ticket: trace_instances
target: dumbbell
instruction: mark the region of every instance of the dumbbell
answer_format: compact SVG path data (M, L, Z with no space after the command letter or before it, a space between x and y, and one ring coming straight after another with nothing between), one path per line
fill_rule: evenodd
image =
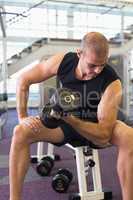
M42 122L46 127L51 128L56 128L60 125L61 121L61 117L70 114L77 115L77 109L79 108L80 104L80 97L79 93L74 92L69 89L65 88L61 88L63 89L59 89L55 94L54 93L50 99L50 102L47 104L45 106L42 110L40 114L40 118Z
M37 165L36 170L39 175L44 176L48 176L50 173L54 165L54 160L49 156L45 156L47 157L42 158L38 164Z
M69 112L79 107L81 103L81 97L79 93L75 91L71 91L73 90L66 88L63 88L59 89L58 93L58 97L56 98L58 102L57 102L63 110L64 111Z
M61 121L60 119L56 119L55 117L52 117L53 108L50 103L49 103L45 105L40 114L40 119L44 125L48 128L52 128L50 129L54 128L57 128L59 125Z
M53 177L52 182L52 187L56 192L61 193L65 193L67 190L73 178L73 176L71 172L67 169L59 169L56 175Z

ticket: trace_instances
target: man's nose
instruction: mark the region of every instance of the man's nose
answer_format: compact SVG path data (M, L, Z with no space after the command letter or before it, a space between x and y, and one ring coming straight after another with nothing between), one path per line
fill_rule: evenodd
M100 73L101 69L98 65L97 67L95 67L94 71L96 72L94 73L98 73L96 74Z

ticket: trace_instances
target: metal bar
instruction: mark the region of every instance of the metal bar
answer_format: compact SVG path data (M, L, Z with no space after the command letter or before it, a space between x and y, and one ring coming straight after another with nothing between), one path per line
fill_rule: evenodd
M93 149L93 160L95 161L95 165L92 169L93 181L94 187L94 191L98 192L102 192L102 186L101 177L100 166L99 161L98 150Z
M0 14L0 23L3 36L5 39L6 35L5 26L4 17ZM3 12L5 12L4 8L2 7L0 7L0 12L1 14L1 10Z
M81 196L81 197L87 194L87 183L85 171L85 167L84 165L85 159L84 161L83 147L76 147L75 150L76 156L77 172L78 178L79 188L79 192Z
M37 145L37 160L40 161L43 156L43 147L44 143L42 142L38 142Z

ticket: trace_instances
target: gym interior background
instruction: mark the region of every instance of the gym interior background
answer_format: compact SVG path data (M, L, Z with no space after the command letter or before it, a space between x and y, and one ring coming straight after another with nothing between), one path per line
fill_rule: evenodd
M21 71L26 69L39 62L42 58L46 59L57 52L64 51L74 51L79 46L82 36L89 31L98 31L102 33L108 38L110 46L110 57L108 62L114 67L120 76L123 82L124 92L122 104L122 113L124 113L124 119L128 124L132 125L133 119L133 47L133 1L131 0L80 0L46 0L42 1L38 0L0 0L0 23L1 27L0 36L0 200L7 200L9 197L8 159L13 127L17 124L16 101L16 80ZM42 178L36 171L36 164L32 164L27 174L24 186L23 198L27 200L40 200L44 199L67 200L69 193L78 193L78 188L76 166L74 155L68 146L64 146L59 148L55 147L54 152L62 157L60 161L56 161L50 175ZM114 200L121 200L121 192L116 171L116 166L117 150L114 146L110 148L99 150L101 168L101 172L103 188L112 191ZM51 185L52 179L57 169L62 167L69 168L73 175L73 179L66 193L58 193L54 191ZM42 100L44 97L42 90L42 85L38 84L34 84L30 89L30 95L28 105L28 110L31 115L37 115L42 105ZM38 153L36 144L31 147L31 155ZM47 144L44 144L44 152L47 152ZM52 80L47 84L54 84Z

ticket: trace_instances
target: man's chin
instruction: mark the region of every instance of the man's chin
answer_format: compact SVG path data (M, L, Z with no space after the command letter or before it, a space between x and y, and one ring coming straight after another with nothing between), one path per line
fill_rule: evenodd
M96 75L90 75L88 76L84 76L82 80L90 80L96 77Z

